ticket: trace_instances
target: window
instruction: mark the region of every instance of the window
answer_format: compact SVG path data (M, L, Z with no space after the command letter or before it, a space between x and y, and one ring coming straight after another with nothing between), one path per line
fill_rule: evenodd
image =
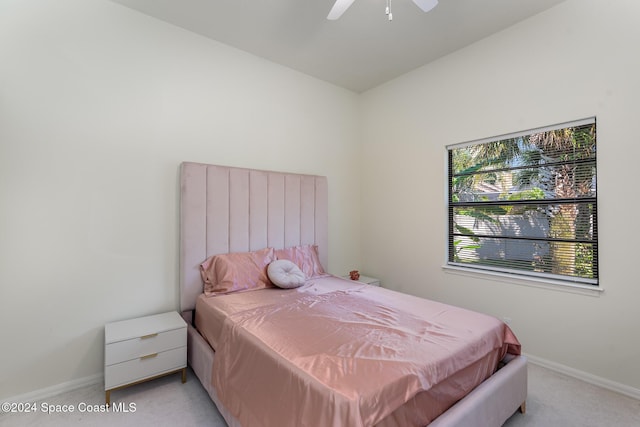
M592 118L448 147L448 265L477 270L485 270L558 280L598 287L597 203L596 180L596 120Z

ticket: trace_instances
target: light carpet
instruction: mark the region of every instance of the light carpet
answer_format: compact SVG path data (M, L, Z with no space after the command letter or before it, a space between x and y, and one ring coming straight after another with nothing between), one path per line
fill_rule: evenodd
M87 408L100 408L104 403L104 391L101 385L90 386L55 396L35 403L36 413L0 413L0 426L120 426L124 427L153 426L198 426L226 427L226 424L207 394L191 370L189 370L187 382L182 385L179 373L120 390L112 392L112 401L122 411L105 413L97 412L87 412ZM601 427L640 427L640 401L595 386L529 363L529 391L526 414L515 413L506 423L504 427ZM73 405L74 412L43 413L42 408L63 409L51 405Z

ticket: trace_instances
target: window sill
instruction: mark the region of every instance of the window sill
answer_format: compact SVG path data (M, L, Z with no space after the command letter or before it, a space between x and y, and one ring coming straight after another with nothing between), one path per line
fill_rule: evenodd
M600 296L605 290L598 286L576 284L557 280L526 277L514 274L505 273L483 270L472 269L463 267L447 265L443 265L442 268L446 273L497 281L524 286L528 286L550 290L590 296Z

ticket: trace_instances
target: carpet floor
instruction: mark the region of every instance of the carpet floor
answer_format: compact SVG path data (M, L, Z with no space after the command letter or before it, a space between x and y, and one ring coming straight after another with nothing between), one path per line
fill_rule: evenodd
M179 373L112 392L111 399L118 412L91 412L90 409L100 409L104 403L104 391L101 385L93 385L65 393L34 403L37 412L25 413L0 413L0 426L90 426L94 427L118 426L127 427L152 426L156 427L173 426L198 426L226 427L226 423L193 373L189 370L186 384L181 383ZM601 427L640 427L640 401L583 382L529 363L529 385L526 414L516 413L505 423L504 427ZM72 405L75 412L56 412L46 413L44 409L64 411L64 407L55 405Z

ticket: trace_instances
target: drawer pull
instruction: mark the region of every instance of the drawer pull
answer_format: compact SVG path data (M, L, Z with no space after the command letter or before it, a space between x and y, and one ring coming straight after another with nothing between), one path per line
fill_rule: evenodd
M158 356L158 353L155 353L151 354L140 357L140 360L144 360L153 358Z
M152 333L154 334L145 335L140 337L141 340L143 340L156 337L159 334L157 333Z

